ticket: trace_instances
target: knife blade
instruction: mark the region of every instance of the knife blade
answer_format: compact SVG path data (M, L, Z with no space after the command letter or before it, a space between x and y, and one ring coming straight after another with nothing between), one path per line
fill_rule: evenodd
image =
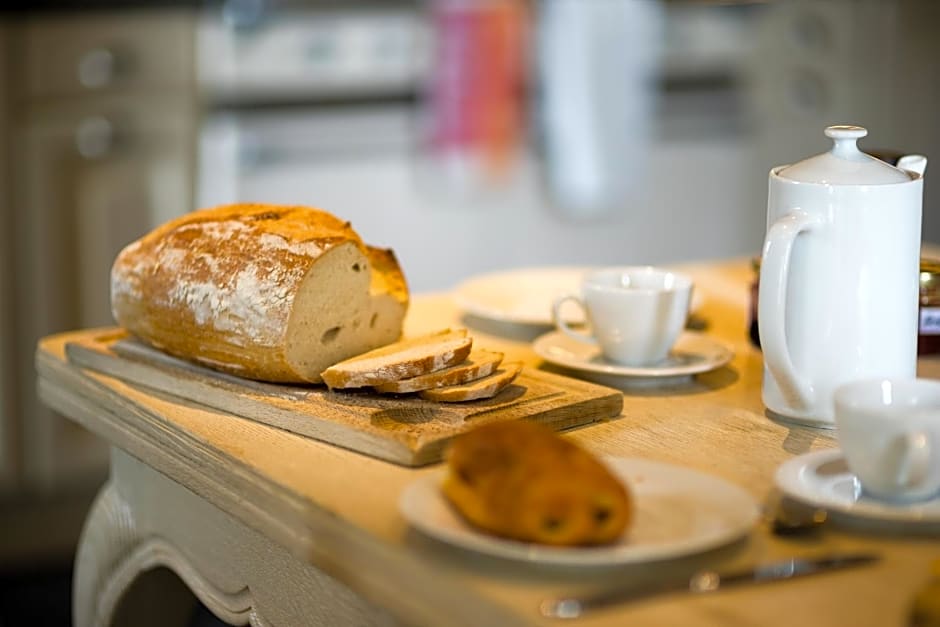
M611 589L580 597L546 599L540 605L540 613L546 618L571 619L579 617L587 612L602 609L614 605L667 594L683 592L698 595L711 593L742 585L766 583L791 579L869 564L877 561L881 557L875 553L859 552L855 553L831 553L810 557L797 557L761 564L751 567L723 572L708 570L697 571L687 579L669 582L662 582L636 587Z

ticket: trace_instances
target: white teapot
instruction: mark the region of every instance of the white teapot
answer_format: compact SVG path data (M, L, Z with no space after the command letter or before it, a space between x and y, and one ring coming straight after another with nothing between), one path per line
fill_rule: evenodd
M859 151L855 142L868 133L858 126L830 126L824 133L833 140L832 150L792 165L775 167L770 171L767 224L760 274L758 320L764 361L763 400L770 414L804 424L828 427L833 426L833 390L840 384L859 379L881 377L914 377L916 368L923 175L927 159L916 154L901 158L897 168Z

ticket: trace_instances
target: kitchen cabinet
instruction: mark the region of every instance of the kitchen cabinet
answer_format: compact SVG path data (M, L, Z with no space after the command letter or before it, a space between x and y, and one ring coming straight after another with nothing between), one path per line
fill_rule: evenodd
M32 115L22 135L22 186L17 190L18 206L30 208L20 219L18 268L19 350L21 372L29 371L33 340L45 332L110 324L109 275L111 262L122 247L157 224L189 207L191 199L189 138L193 131L179 113L186 105L173 98L154 98L145 103L112 98L69 106L67 111L55 109ZM34 394L24 394L22 412L31 419L23 426L28 455L24 458L26 478L48 489L67 479L76 479L105 457L103 449L79 432L66 433L67 423L51 416L43 416Z
M792 162L827 149L819 134L830 124L856 124L867 128L870 134L859 144L863 151L881 154L923 154L934 160L940 152L940 118L935 114L940 96L940 81L936 81L936 61L940 56L940 42L935 33L940 14L940 3L917 0L816 2L809 0L795 0L769 4L755 33L758 46L749 59L750 85L755 118L762 122L755 135L758 155L753 161L751 177L765 179L771 166ZM940 194L934 193L929 168L925 179L923 241L940 241Z
M0 494L10 492L15 484L17 459L15 408L15 391L12 358L12 307L13 299L10 268L12 263L12 247L11 228L0 228ZM9 161L6 149L0 149L0 224L11 225L11 207L9 193ZM9 39L9 30L5 24L0 23L0 85L7 84L8 68L11 62L8 49ZM0 148L8 147L10 131L7 119L6 99L0 98Z
M4 80L10 110L6 114L12 186L10 218L12 259L0 277L11 286L0 291L11 296L0 347L12 349L11 374L4 371L2 379L16 403L9 403L4 388L4 431L0 431L2 484L10 491L47 496L94 488L107 474L107 449L96 438L41 406L36 398L33 354L37 338L50 333L112 323L109 304L109 274L111 262L122 247L156 225L192 209L197 116L194 51L195 15L186 10L161 10L44 14L18 18L7 25L10 55L17 60Z

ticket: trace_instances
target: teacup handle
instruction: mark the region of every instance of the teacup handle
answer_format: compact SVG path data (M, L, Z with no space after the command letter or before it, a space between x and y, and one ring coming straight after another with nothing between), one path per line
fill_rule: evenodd
M900 435L898 444L902 447L903 452L896 476L896 485L905 488L916 488L921 486L929 477L931 450L928 434L922 431Z
M763 248L760 274L758 304L758 324L765 365L782 392L793 404L806 409L812 405L815 394L811 383L795 369L788 347L785 330L786 298L791 257L796 238L801 233L817 227L821 224L820 220L802 210L795 208L772 224L768 231Z
M566 323L561 315L561 308L563 304L569 301L576 303L586 315L586 308L583 301L578 296L571 294L567 294L555 300L552 307L552 317L555 327L569 337L580 342L593 345L597 345L597 340L589 334L575 331Z

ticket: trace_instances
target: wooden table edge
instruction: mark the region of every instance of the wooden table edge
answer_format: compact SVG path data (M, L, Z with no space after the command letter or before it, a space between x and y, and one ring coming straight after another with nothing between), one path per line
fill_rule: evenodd
M153 417L136 405L124 399L105 382L119 382L108 376L85 372L71 366L60 357L65 343L74 334L68 332L43 338L37 347L36 358L40 399L119 448L185 487L250 527L270 537L301 560L320 569L353 588L365 598L386 609L409 624L496 625L526 625L531 623L480 595L468 603L472 591L460 585L449 576L426 567L421 559L406 549L393 546L309 500L302 499L242 464L242 485L249 483L272 496L264 505L240 497L239 486L190 470L185 457L172 458L156 438L142 431L131 433L120 416L121 411L138 412L145 421L152 421ZM73 391L77 387L87 390L87 395ZM355 581L350 580L349 572L355 572ZM386 573L397 573L391 580ZM341 560L345 567L336 568ZM92 412L98 419L90 419Z

